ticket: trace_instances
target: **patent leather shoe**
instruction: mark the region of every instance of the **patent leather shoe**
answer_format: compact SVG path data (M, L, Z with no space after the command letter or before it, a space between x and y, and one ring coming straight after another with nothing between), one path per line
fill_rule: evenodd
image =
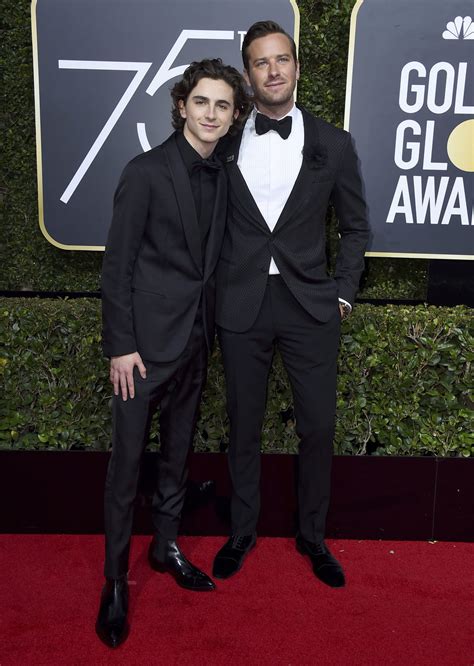
M215 584L206 574L189 562L180 550L175 541L167 541L165 555L163 561L159 560L155 554L156 542L153 540L150 545L148 553L148 557L150 565L154 570L163 573L170 573L181 587L194 591L211 591L215 589Z
M98 636L108 647L115 648L125 641L128 636L129 630L129 625L127 621L128 605L128 585L127 576L125 575L116 579L107 579L102 592L100 606L95 628Z
M312 564L314 574L320 580L327 585L334 588L343 587L345 584L345 578L343 570L339 562L334 557L329 550L324 541L317 543L313 543L306 540L299 534L296 539L296 546L298 551L304 555L308 555Z
M241 569L245 557L256 544L256 534L242 536L232 535L229 539L218 552L215 558L213 568L213 575L217 578L225 579L230 577L236 573Z

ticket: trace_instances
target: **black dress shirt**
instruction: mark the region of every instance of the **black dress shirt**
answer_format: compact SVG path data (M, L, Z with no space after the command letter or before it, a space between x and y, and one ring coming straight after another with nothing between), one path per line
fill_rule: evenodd
M182 132L177 135L177 143L179 151L188 172L201 235L201 247L203 260L204 260L207 241L212 219L216 195L217 181L217 173L221 165L213 155L208 160L204 160L185 138ZM210 168L205 165L210 163Z

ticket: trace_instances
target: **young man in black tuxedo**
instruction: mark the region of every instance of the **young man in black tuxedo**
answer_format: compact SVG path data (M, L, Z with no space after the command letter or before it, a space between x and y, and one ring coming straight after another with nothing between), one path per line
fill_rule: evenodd
M185 493L188 453L193 437L202 390L206 376L207 360L214 336L215 285L214 274L224 234L227 197L226 177L213 152L219 139L224 136L247 105L242 78L236 70L215 59L192 63L172 91L174 133L161 145L133 159L124 169L115 194L113 215L102 271L103 351L110 359L110 379L113 385L113 442L105 489L106 581L102 594L96 629L99 636L110 648L119 645L128 635L128 595L127 576L133 512L141 457L148 438L150 419L160 405L160 438L161 446L153 508L154 537L150 545L149 562L154 569L169 572L181 586L194 591L207 591L215 588L211 579L187 560L178 547L176 540Z
M242 132L230 140L224 154L229 183L229 214L217 275L216 318L226 377L228 411L230 422L229 466L233 484L232 509L232 536L216 556L213 572L217 578L227 578L240 569L246 555L255 544L259 510L260 438L265 408L268 377L275 345L279 348L292 387L299 447L298 492L299 528L296 547L311 560L316 577L332 587L345 585L344 572L324 543L325 523L329 500L336 399L336 370L341 318L350 313L364 264L364 253L369 234L365 204L356 156L350 135L294 105L294 92L299 73L295 42L277 23L267 21L254 24L247 33L242 48L245 81L252 86L255 106ZM334 278L327 273L325 242L325 215L332 200L338 213L340 244Z

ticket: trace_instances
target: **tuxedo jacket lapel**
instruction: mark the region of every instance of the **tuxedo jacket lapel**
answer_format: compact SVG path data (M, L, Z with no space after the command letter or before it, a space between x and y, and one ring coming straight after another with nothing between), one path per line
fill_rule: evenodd
M165 152L169 169L171 174L172 181L184 231L189 250L198 270L202 273L202 263L201 240L197 216L188 173L176 143L174 134L164 145Z
M224 233L226 220L227 206L227 184L225 175L222 169L218 174L215 201L209 234L206 252L204 274L204 281L206 281L213 272L217 263Z
M230 143L222 158L227 167L227 171L231 187L239 204L244 208L249 218L259 227L269 232L268 226L257 205L238 166L238 157L243 134L241 130L239 133Z
M304 109L301 109L303 115L304 131L303 161L298 175L292 190L286 202L273 231L277 231L292 218L294 218L314 194L314 189L318 176L318 171L319 165L309 157L316 154L320 148L318 141L318 134L317 129L311 115L307 113Z

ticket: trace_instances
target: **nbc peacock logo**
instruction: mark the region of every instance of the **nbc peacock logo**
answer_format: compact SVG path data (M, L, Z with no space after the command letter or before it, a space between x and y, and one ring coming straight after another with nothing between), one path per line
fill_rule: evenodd
M463 17L459 16L452 21L448 22L445 29L442 34L443 39L448 40L474 40L474 22L470 16Z

